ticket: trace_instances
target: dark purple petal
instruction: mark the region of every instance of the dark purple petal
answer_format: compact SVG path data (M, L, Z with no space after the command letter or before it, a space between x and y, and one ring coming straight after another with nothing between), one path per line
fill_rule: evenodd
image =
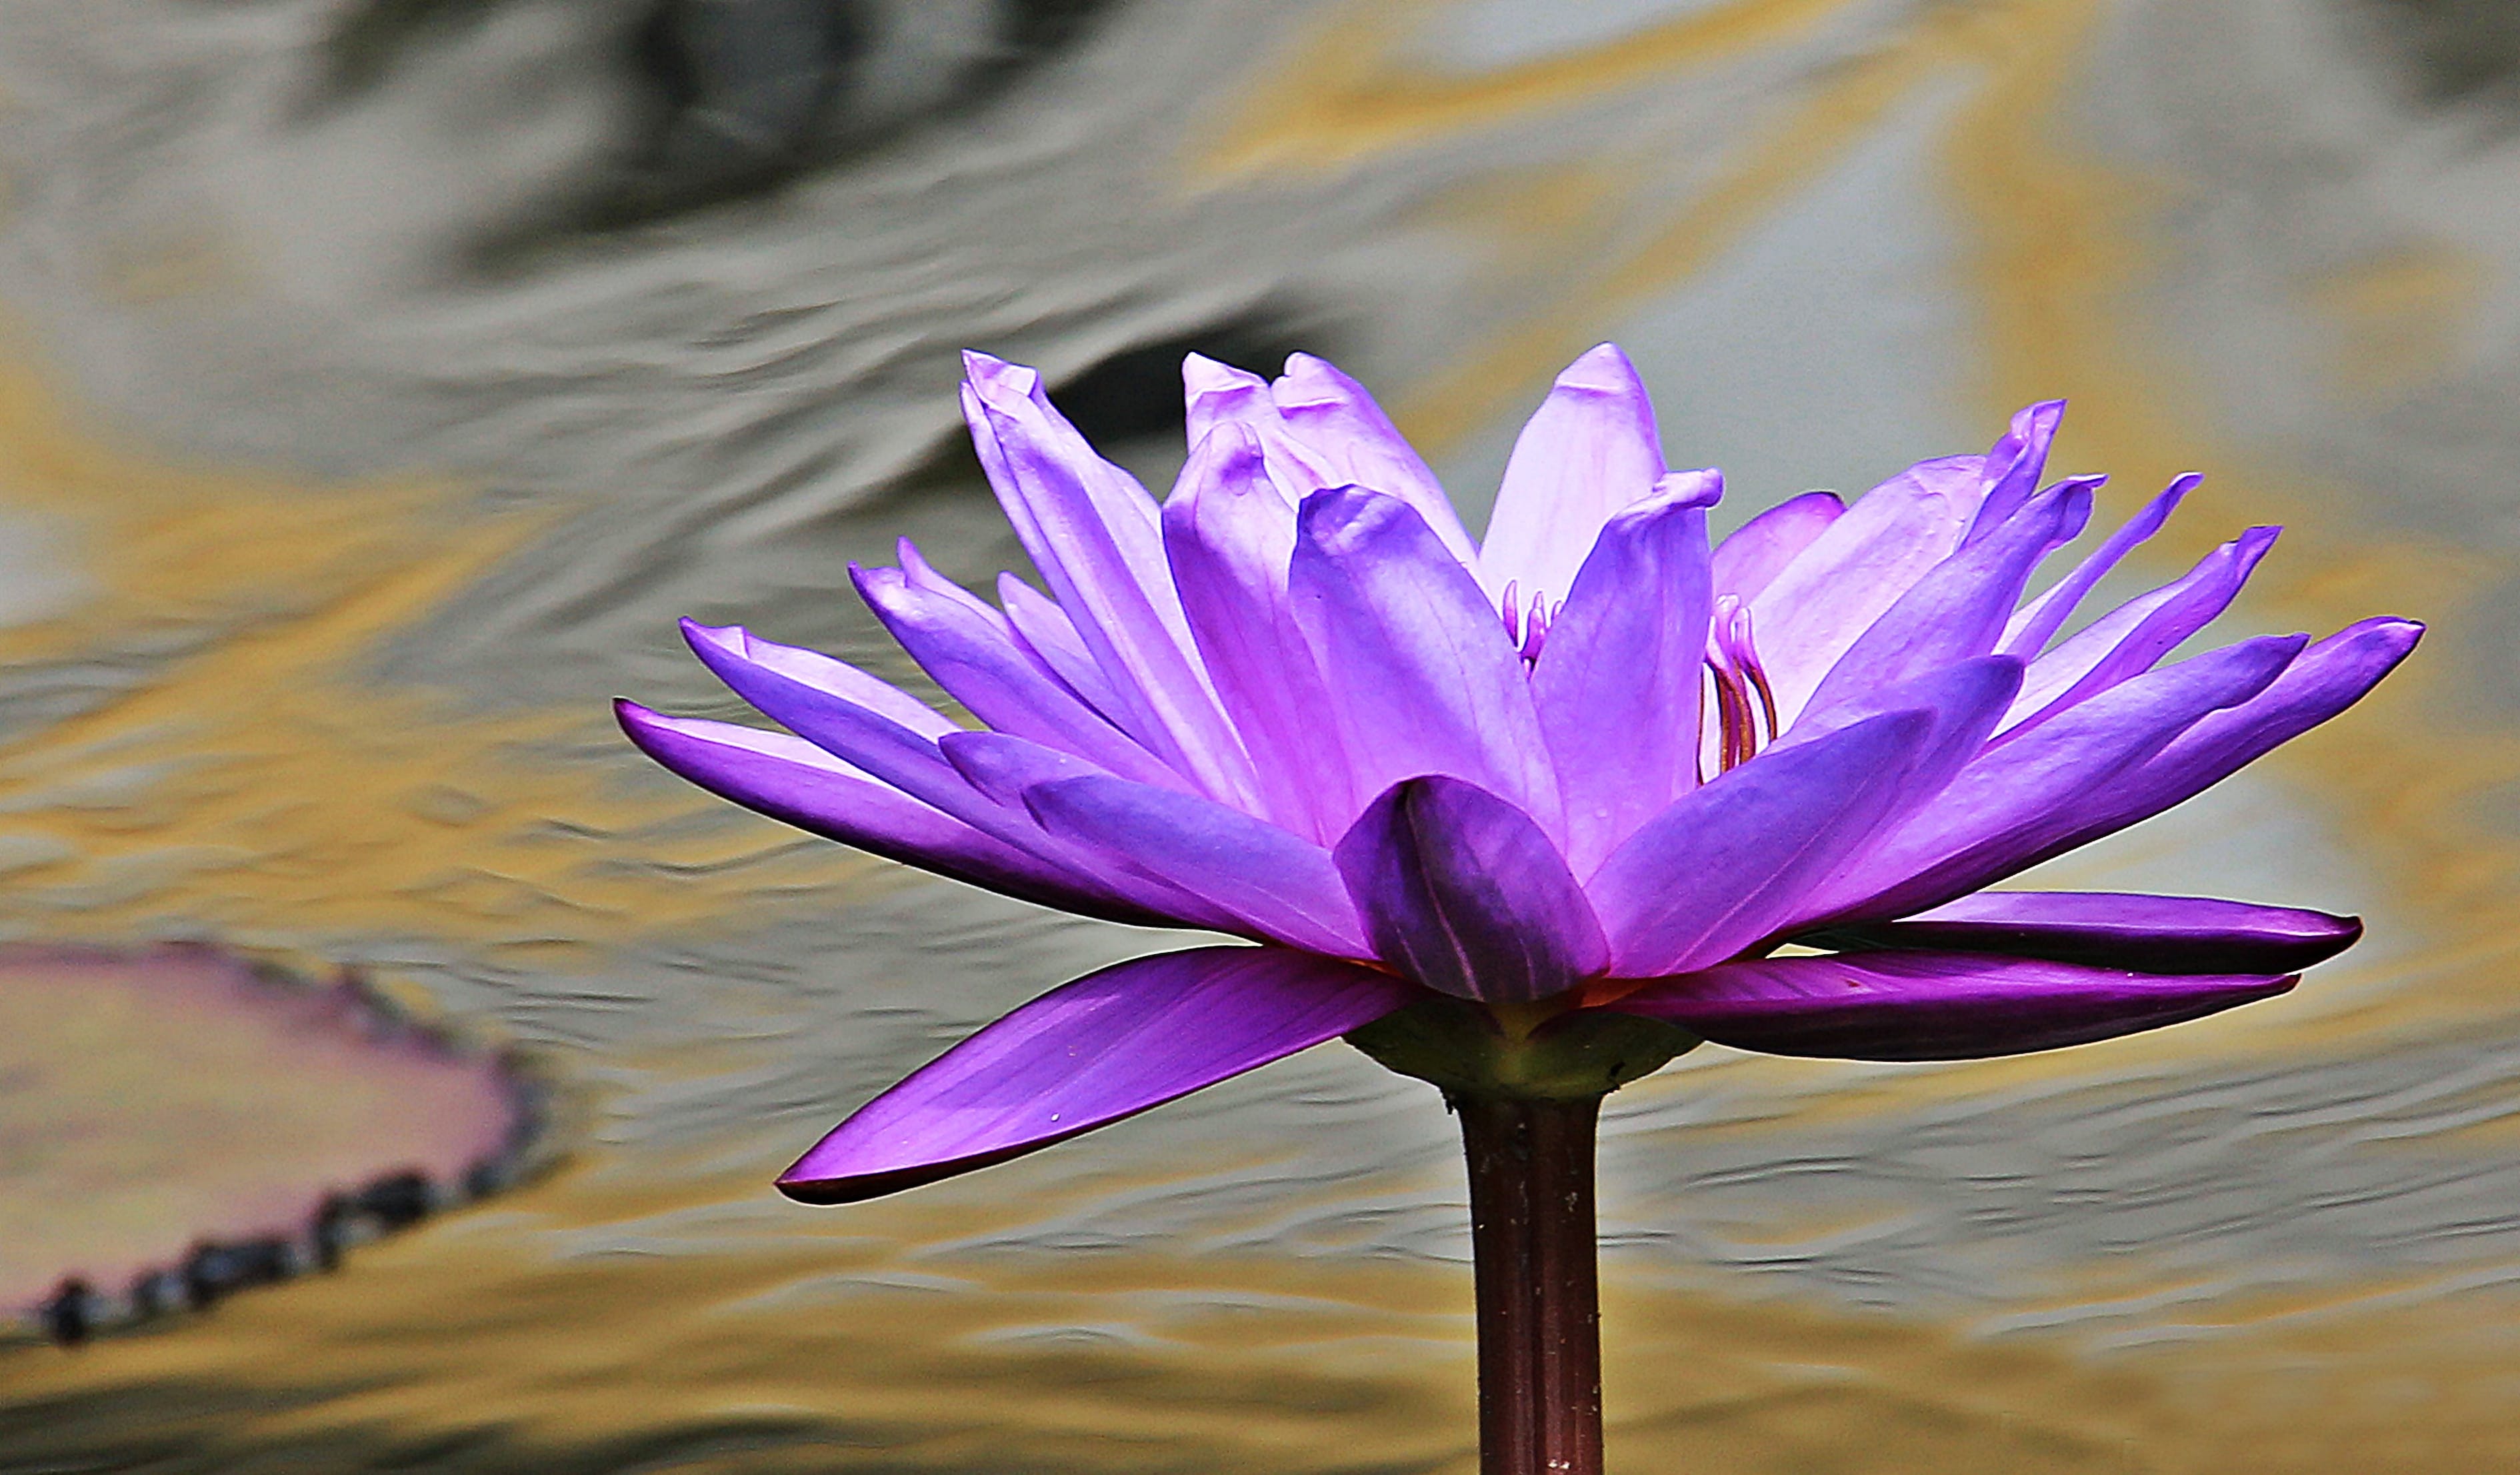
M1758 514L1721 541L1712 554L1711 569L1714 591L1749 601L1757 596L1797 556L1845 512L1843 502L1833 491L1808 491Z
M2179 1023L2284 992L2297 981L2294 976L2149 975L2046 960L1938 952L1873 952L1837 956L1795 956L1731 963L1656 983L1607 1007L1673 1023L1720 1043L1770 1054L1884 1061L1965 1059L2015 1054L2084 1043Z
M711 792L775 819L900 862L1020 899L1090 916L1159 926L1165 918L1095 884L1091 878L1006 844L869 777L802 738L716 722L667 717L631 702L615 702L617 719L634 744L661 765Z
M1427 776L1399 783L1369 806L1334 851L1338 870L1363 918L1376 956L1405 975L1439 991L1496 1002L1523 1002L1552 996L1599 973L1608 959L1603 936L1589 904L1557 851L1530 818L1495 795L1457 779Z
M2106 539L2062 579L2018 611L2007 624L2001 650L2028 661L2039 656L2094 586L2132 551L2156 533L2188 493L2201 482L2201 475L2183 474Z
M1293 515L1269 481L1258 441L1250 432L1230 425L1200 439L1163 515L1165 546L1194 638L1223 707L1252 755L1265 816L1324 844L1336 837L1360 806L1329 712L1328 690L1291 609L1286 582L1294 542Z
M1185 891L1224 912L1234 922L1221 930L1250 932L1314 952L1354 957L1367 956L1366 936L1328 851L1279 827L1204 799L1109 777L1088 776L1035 783L1022 791L1027 806L1049 833Z
M1804 714L1823 721L1833 708L1861 703L1867 696L1958 662L1994 653L2032 572L2046 555L2075 535L2090 515L2090 486L2069 481L2040 495L1995 530L1929 570L1857 640L1813 692Z
M1558 376L1549 395L1521 431L1504 474L1477 566L1481 584L1494 596L1514 582L1525 597L1543 594L1553 604L1563 599L1608 517L1647 495L1665 469L1651 402L1632 364L1615 346L1605 344L1589 350Z
M1475 561L1475 549L1436 478L1365 389L1327 361L1298 352L1290 356L1271 392L1287 426L1331 466L1343 483L1396 497L1415 509L1437 538L1465 566Z
M1769 751L1683 797L1642 827L1584 885L1610 944L1615 975L1647 978L1701 967L1754 943L1793 916L1802 896L1830 873L1896 807L1904 780L1936 723L1930 712L1902 712L1877 716L1811 741Z
M2014 413L2005 435L1999 438L1986 457L1987 491L1963 542L1964 546L1990 536L2029 501L2045 469L2050 445L2065 409L2064 400L2037 402Z
M1977 510L1984 490L1984 457L1972 455L1924 461L1872 489L1829 525L1750 602L1759 651L1787 723L1798 715L1813 690L1855 641L1929 570L1953 552Z
M1563 827L1563 809L1522 662L1475 580L1407 505L1393 498L1348 488L1318 493L1302 507L1289 577L1294 613L1329 684L1357 794L1378 794L1401 779L1442 773L1476 784L1513 804L1553 835Z
M2184 576L2120 607L2032 664L2013 713L2007 716L2002 741L2007 741L2106 688L2147 669L2228 608L2281 530L2262 526L2212 552Z
M998 590L1006 621L1020 648L1079 698L1105 717L1125 709L1074 626L1056 603L1012 573L999 576Z
M778 1186L790 1197L809 1203L853 1203L987 1167L1125 1118L1370 1024L1421 995L1404 981L1365 968L1281 948L1219 946L1148 957L1106 968L1053 991L980 1030L852 1115L783 1175Z
M1532 694L1560 782L1567 812L1568 864L1588 874L1631 832L1695 784L1703 665L1711 604L1704 510L1722 493L1719 473L1691 472L1665 476L1653 496L1615 515L1601 532L1551 628L1531 676Z
M2361 937L2361 920L2315 911L2200 898L2097 893L1980 892L1903 921L1832 929L1831 945L2028 956L2151 973L2272 975L2299 971L2341 952Z
M1164 559L1156 505L1127 473L1098 456L1042 393L1037 375L981 355L967 354L966 411L981 461L1016 533L1126 710L1112 715L1125 730L1207 793L1248 799L1253 792L1248 760L1217 708L1195 662L1186 622Z
M896 640L937 683L991 727L1074 755L1109 771L1146 782L1188 788L1186 780L1027 658L1014 643L1002 616L963 590L948 592L898 570L851 567L850 573L863 599ZM782 714L766 706L762 710L785 721Z
M2234 644L2131 679L1966 765L1939 796L1863 855L1851 873L1832 886L1819 912L1853 919L1893 920L1981 889L2048 854L2092 796L2115 793L2128 774L2208 714L2245 702L2267 689L2303 649L2304 636L2267 636Z

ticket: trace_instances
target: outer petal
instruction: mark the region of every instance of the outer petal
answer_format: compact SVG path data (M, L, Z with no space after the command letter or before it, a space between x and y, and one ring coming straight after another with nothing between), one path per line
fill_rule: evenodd
M2033 570L2048 552L2077 533L2091 512L2090 486L2067 482L2030 502L2001 527L1927 572L1853 643L1810 696L1807 714L1823 718L1833 707L1862 701L1867 695L1958 662L1993 653Z
M2005 724L2005 740L2150 667L2228 608L2281 530L2260 527L2209 554L2184 576L2125 604L2034 662L2025 679L2023 691Z
M1365 389L1327 361L1298 352L1290 356L1271 392L1288 428L1328 462L1344 483L1397 497L1416 510L1435 536L1465 566L1475 562L1474 547L1436 478Z
M904 863L1016 898L1082 914L1147 925L1163 925L1165 918L1025 851L992 838L876 780L801 738L716 722L666 717L633 702L615 702L622 729L640 749L665 767L715 794L786 823Z
M959 589L951 595L894 570L852 567L850 573L865 602L900 644L935 681L990 726L1072 754L1108 770L1143 781L1187 788L1186 780L1032 662L1013 642L997 612ZM765 706L763 710L778 718L781 713Z
M1492 794L1461 780L1437 776L1404 781L1373 801L1335 849L1336 862L1380 959L1418 983L1448 993L1496 1002L1525 1002L1558 994L1603 970L1607 947L1590 905L1552 844L1528 817Z
M2064 577L2019 611L2008 621L2001 650L2028 661L2039 656L2093 587L2133 550L2156 533L2188 493L2201 482L2201 475L2183 474L2119 529Z
M1365 935L1328 853L1285 830L1204 799L1113 778L1087 776L1038 783L1024 790L1024 800L1048 832L1184 890L1222 910L1249 931L1310 951L1354 957L1367 956Z
M1985 458L1971 455L1922 462L1871 490L1828 526L1750 602L1761 655L1787 723L1797 716L1820 680L1875 621L1929 570L1954 551L1981 502Z
M1126 710L1075 627L1058 604L1010 572L999 576L998 589L1007 623L1023 651L1107 720L1113 712Z
M1753 517L1717 545L1712 556L1712 578L1716 594L1732 594L1745 601L1753 600L1781 571L1844 513L1844 504L1834 491L1815 490L1797 495Z
M2147 975L2044 960L1936 952L1877 952L1836 956L1785 957L1732 963L1661 982L1608 1007L1675 1023L1717 1042L1773 1054L1870 1060L1939 1060L2007 1055L2078 1044L2179 1023L2286 991L2297 980L2291 976Z
M2362 621L2307 649L2272 683L2246 702L2206 714L2122 778L2102 788L2087 788L2060 817L2057 836L1994 879L2124 827L2191 798L2275 747L2350 708L2413 650L2424 629L2419 623L2393 616Z
M1294 544L1294 515L1273 487L1255 436L1231 424L1200 439L1163 515L1165 547L1190 623L1221 703L1251 753L1265 815L1323 844L1339 834L1360 805L1328 712L1328 691L1292 611L1286 582Z
M1037 375L978 354L967 354L966 411L984 469L1021 541L1127 710L1113 715L1128 732L1211 795L1251 798L1248 759L1216 708L1192 654L1189 630L1165 565L1155 504L1128 474L1097 455L1041 393Z
M1931 713L1905 712L1884 714L1797 746L1770 751L1683 797L1635 833L1584 886L1611 945L1613 974L1624 977L1651 977L1704 967L1759 940L1792 916L1803 893L1822 879L1891 812L1906 777L1934 725Z
M1477 584L1407 505L1392 498L1346 488L1315 494L1302 507L1289 579L1294 613L1328 680L1358 794L1376 794L1405 778L1440 773L1467 780L1508 801L1553 834L1563 828L1563 809L1522 663Z
M1999 438L1986 457L1987 491L1964 540L1964 546L1990 535L2013 516L2031 497L2045 469L2050 445L2065 409L2064 400L2037 402L2014 413L2004 436Z
M1389 975L1286 949L1223 946L1154 956L1109 967L1053 991L979 1031L852 1115L781 1176L778 1186L791 1197L813 1204L860 1201L993 1165L1136 1114L1361 1027L1408 1003L1418 991Z
M2203 898L2094 893L1983 892L1903 921L1833 930L1830 942L1870 946L2024 956L2154 973L2272 975L2298 971L2335 955L2361 938L2360 918Z
M1967 765L1939 797L1872 850L1832 891L1830 913L1851 918L1892 919L1964 896L2049 854L2092 795L2115 792L2126 773L2152 757L2207 714L2247 701L2268 688L2301 650L2305 638L2269 636L2213 651L2123 683Z
M1532 694L1567 806L1568 864L1587 874L1637 827L1694 785L1706 632L1712 604L1704 510L1722 493L1720 473L1694 472L1665 476L1653 496L1612 517L1591 551L1549 633L1531 676Z
M1481 583L1493 597L1513 581L1526 593L1561 600L1609 516L1646 495L1665 469L1651 402L1632 364L1616 346L1605 344L1589 350L1558 376L1548 397L1523 429L1508 463L1477 566Z

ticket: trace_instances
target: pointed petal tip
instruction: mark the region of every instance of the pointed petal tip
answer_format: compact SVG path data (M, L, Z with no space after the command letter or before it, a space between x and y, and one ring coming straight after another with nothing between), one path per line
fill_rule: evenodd
M1553 382L1556 388L1617 393L1642 393L1642 379L1630 358L1616 344L1604 342L1585 351L1557 375Z
M1725 491L1724 475L1718 467L1669 472L1657 480L1647 500L1685 507L1712 507L1721 502Z

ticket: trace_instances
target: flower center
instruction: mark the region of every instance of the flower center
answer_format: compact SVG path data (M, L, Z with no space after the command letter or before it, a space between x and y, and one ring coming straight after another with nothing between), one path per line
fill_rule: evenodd
M1537 662L1552 622L1562 607L1562 602L1552 604L1543 592L1534 591L1526 610L1520 603L1518 581L1508 580L1502 594L1500 612L1504 625L1527 669Z
M1733 595L1718 596L1710 627L1705 664L1713 683L1714 699L1711 711L1719 774L1744 762L1778 735L1778 714L1774 692L1756 652L1750 611ZM1702 743L1699 780L1704 781Z

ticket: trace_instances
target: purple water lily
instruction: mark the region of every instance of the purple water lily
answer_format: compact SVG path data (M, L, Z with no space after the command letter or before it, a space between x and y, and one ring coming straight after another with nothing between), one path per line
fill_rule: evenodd
M2097 477L2040 484L2061 403L2025 408L1988 453L1920 462L1851 503L1815 491L1767 509L1710 549L1718 472L1666 470L1648 398L1625 356L1604 345L1565 371L1513 448L1485 540L1469 537L1428 469L1357 383L1300 354L1275 383L1195 357L1185 365L1192 456L1161 505L1063 421L1031 371L971 354L963 402L988 478L1048 590L1006 576L992 604L936 574L905 540L897 568L852 568L858 591L905 650L983 726L972 730L850 665L734 629L686 624L698 657L785 733L619 708L631 739L664 765L726 798L822 835L1008 895L1105 919L1226 932L1261 945L1204 946L1107 967L1017 1008L872 1102L800 1159L780 1186L811 1202L857 1200L1000 1161L1099 1127L1288 1054L1425 1005L1467 1012L1508 1045L1612 1018L1669 1030L1645 1070L1697 1037L1776 1053L1907 1061L2040 1050L2170 1024L2277 993L2360 933L2352 918L2206 899L1981 890L2040 861L2172 807L2355 702L2414 646L2418 624L2371 619L2320 640L2269 635L2165 661L2231 602L2276 530L2254 529L2171 581L2065 633L2097 582L2161 527L2196 480L2183 477L2033 597L2035 571L2085 530ZM1398 1062L1443 1031L1374 1052Z

